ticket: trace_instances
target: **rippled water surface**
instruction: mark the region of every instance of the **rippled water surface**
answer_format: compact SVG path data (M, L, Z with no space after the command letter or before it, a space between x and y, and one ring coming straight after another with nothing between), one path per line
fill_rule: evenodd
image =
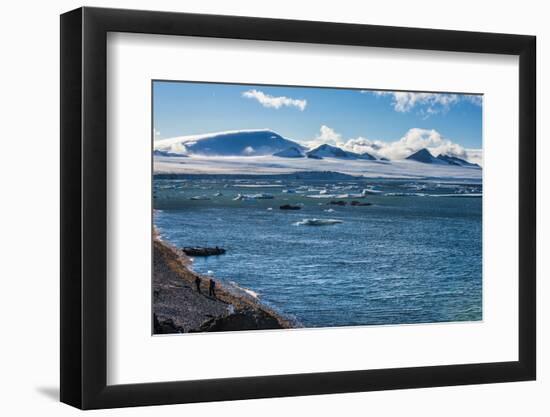
M163 238L177 246L219 246L228 250L225 255L194 259L193 269L255 291L263 302L309 327L482 320L482 185L469 182L401 180L362 180L234 179L219 177L177 179L154 179L154 221ZM311 225L308 219L334 220L325 225ZM282 204L299 205L301 210L279 210ZM331 205L329 201L347 201L347 206ZM369 202L370 206L349 205L354 200L362 203ZM360 193L368 189L365 199ZM240 194L242 199L234 200Z

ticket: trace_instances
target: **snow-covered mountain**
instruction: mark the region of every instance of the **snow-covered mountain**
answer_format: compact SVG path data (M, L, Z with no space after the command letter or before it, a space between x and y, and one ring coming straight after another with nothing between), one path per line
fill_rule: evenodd
M268 129L262 129L260 130L247 130L220 132L200 135L185 136L167 139L159 140L155 142L155 151L167 152L173 154L213 156L248 156L271 155L293 147L301 150L303 147L295 142L284 138L278 134Z
M286 149L279 152L273 154L273 156L287 158L302 158L306 156L302 149L298 147L294 146L291 147Z
M332 158L347 159L361 159L372 160L376 159L371 155L367 153L359 154L341 149L342 148L337 147L327 144L323 144L307 152L306 153L306 157L314 159Z
M447 164L446 162L433 156L427 149L423 148L416 152L415 152L407 157L408 158L405 159L424 163L439 164Z
M328 144L323 144L313 149L309 149L268 129L260 130L242 130L172 138L154 141L154 172L172 173L235 174L280 174L329 171L353 175L407 178L426 177L465 178L481 178L482 167L455 156L443 154L435 157L425 148L413 153L404 160L389 160L385 158L378 159L368 153L360 154Z
M445 155L441 154L435 157L426 149L424 148L408 156L406 159L424 163L437 164L458 166L465 167L480 168L479 164L472 163L458 157L450 155Z
M155 149L152 154L156 157L187 157L187 155L178 153L175 153L167 151Z
M437 158L441 160L446 162L451 165L470 167L475 167L480 168L479 164L472 163L460 158L450 155L446 155L440 154Z

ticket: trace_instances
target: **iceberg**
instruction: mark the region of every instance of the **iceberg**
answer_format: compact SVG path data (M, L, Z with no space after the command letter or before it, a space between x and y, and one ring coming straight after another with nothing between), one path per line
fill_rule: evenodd
M313 218L309 219L304 219L301 221L295 223L295 225L300 226L300 225L315 226L321 226L339 224L343 223L343 221L335 219L324 219Z

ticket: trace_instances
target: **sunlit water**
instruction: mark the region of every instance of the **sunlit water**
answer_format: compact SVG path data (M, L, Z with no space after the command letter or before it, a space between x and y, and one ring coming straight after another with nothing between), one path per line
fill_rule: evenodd
M206 177L201 179L172 180L154 179L154 221L162 237L176 246L218 246L228 250L225 255L194 259L193 269L258 293L261 301L308 327L437 322L482 320L482 204L480 184L455 182L399 180L308 181L302 180L240 180ZM312 218L338 220L343 223L315 226L296 223ZM339 206L326 204L332 200L371 202L372 206ZM275 199L232 200L239 194L271 194ZM340 198L343 193L359 194L365 187L380 192L363 198ZM278 209L283 204L302 205L302 210L286 211ZM334 198L309 198L320 193L339 194Z

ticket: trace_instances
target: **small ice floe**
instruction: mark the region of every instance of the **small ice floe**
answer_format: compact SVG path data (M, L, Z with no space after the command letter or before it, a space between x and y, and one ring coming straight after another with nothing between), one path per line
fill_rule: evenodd
M327 189L323 189L319 191L319 194L322 195L327 194L328 190Z
M330 213L335 212L335 210L331 208L327 209L325 209L324 212Z
M307 195L304 197L311 198L322 199L326 198L330 199L341 198L349 198L350 196L350 194L316 194L314 195Z
M209 197L205 195L197 195L199 196L194 196L189 199L191 200L210 200L210 197Z
M457 193L455 194L431 194L428 196L433 197L446 197L465 198L481 198L483 194L479 193Z
M296 191L292 189L283 189L282 192L285 193L296 193Z
M218 192L214 194L214 197L219 197L223 195L221 192Z
M304 219L301 221L295 223L295 225L300 226L304 225L309 226L321 226L339 224L343 223L343 221L335 219L324 219L313 218L309 219Z
M373 189L374 188L366 188L364 189L363 189L361 194L365 196L368 195L374 194L378 194L382 193L382 191Z
M426 187L426 185L422 184L413 183L410 183L402 185L402 187L417 190L424 190ZM441 185L439 184L435 185L438 187Z
M259 294L256 292L248 288L239 286L238 284L233 281L229 281L231 282L229 283L237 289L243 292L256 299L258 299L259 298Z
M274 209L272 207L268 207L267 210L267 211L271 211Z
M416 197L424 197L428 194L422 193L411 193L395 192L391 192L393 193L388 193L384 194L385 196L400 197L407 197L411 196Z
M206 273L207 275L211 276L215 273L211 270L208 270Z
M459 188L462 186L459 184L455 184L441 183L437 183L434 185L438 188L448 188L452 189Z
M271 194L263 193L259 193L257 194L247 195L246 194L247 198L256 199L272 199L275 197Z
M265 193L251 194L243 194L239 193L235 198L232 199L235 201L243 200L256 199L273 199L274 197L273 195Z
M234 187L241 188L278 188L283 186L279 184L278 184L256 183L252 184L238 184L234 185Z

